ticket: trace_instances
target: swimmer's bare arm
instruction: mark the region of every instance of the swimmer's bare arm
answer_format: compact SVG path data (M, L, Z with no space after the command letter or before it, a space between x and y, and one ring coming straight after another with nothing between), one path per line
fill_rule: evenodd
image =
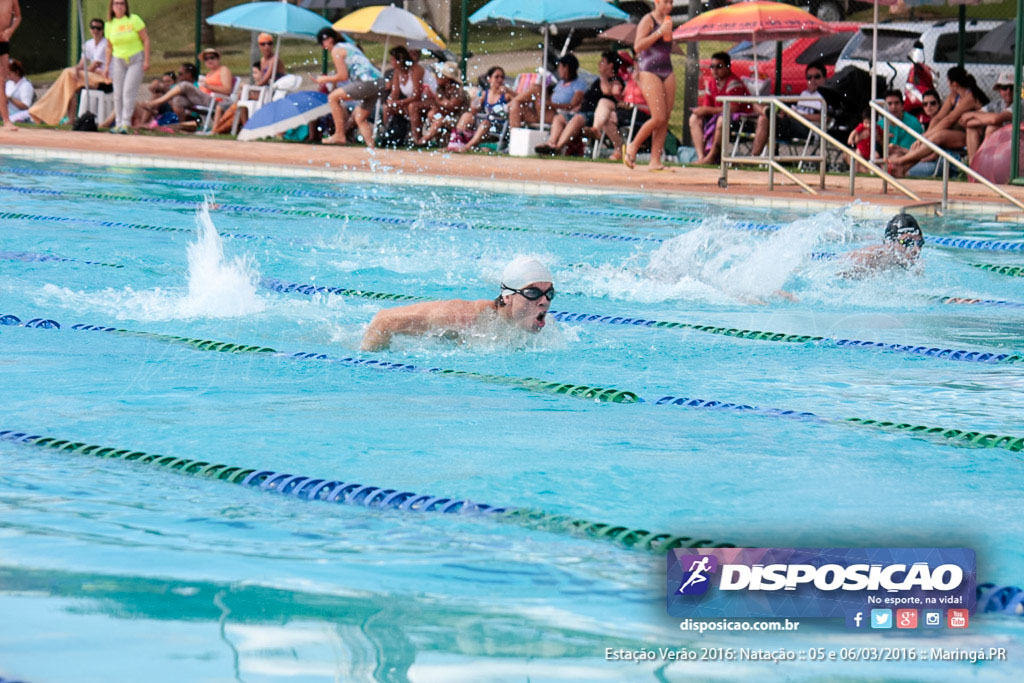
M381 310L374 317L364 336L361 346L362 351L378 351L388 347L393 336L397 334L424 334L434 330L463 330L474 324L482 313L493 305L489 300L468 301L464 300L448 300L427 302Z

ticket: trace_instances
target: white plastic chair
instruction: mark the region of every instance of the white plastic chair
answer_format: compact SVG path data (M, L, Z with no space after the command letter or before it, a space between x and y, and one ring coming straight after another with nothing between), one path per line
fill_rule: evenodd
M210 134L213 121L213 116L219 105L227 104L238 100L243 81L237 76L233 76L232 91L230 95L226 95L218 93L211 93L211 103L207 106L200 105L192 107L196 112L205 113L202 127L200 131L201 134Z
M271 92L271 88L267 86L258 86L247 84L242 87L238 100L232 123L231 134L236 136L238 132L238 128L240 121L240 113L244 109L247 113L249 119L255 112L270 100Z
M97 125L102 124L113 110L113 94L94 89L82 89L78 111L79 118L86 112L92 112L96 117Z

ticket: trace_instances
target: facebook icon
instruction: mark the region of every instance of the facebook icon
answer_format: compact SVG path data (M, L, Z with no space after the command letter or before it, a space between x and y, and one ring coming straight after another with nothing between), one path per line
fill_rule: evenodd
M857 629L864 628L866 619L864 611L856 611L852 612L847 612L846 617L846 626L849 628L853 628Z

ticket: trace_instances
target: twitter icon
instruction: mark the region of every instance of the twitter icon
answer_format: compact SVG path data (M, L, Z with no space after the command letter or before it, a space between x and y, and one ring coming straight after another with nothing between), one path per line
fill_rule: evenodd
M871 627L875 629L892 629L892 609L871 609Z

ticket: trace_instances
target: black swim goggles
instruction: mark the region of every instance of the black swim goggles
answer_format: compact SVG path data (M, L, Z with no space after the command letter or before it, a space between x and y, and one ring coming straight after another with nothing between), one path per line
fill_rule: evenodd
M506 290L515 294L519 294L529 301L535 301L544 296L550 301L555 297L555 289L552 285L547 291L532 286L521 289L515 289L502 284L502 290Z
M913 246L920 248L924 246L924 241L922 237L918 236L916 237L909 237L898 239L897 242L901 247L907 248Z

